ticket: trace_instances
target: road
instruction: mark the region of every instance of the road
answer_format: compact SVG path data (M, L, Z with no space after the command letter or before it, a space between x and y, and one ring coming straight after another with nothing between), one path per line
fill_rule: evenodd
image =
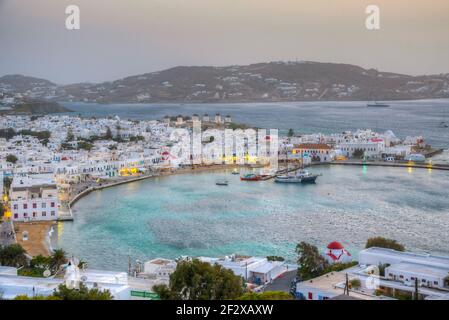
M15 243L15 235L14 235L12 222L8 221L1 223L0 224L0 245L3 246L7 246Z

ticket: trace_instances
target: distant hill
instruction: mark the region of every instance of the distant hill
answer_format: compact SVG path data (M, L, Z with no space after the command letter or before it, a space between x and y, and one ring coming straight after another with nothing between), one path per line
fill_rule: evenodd
M0 78L0 93L2 88L5 90L11 89L15 92L24 92L38 88L45 88L45 89L58 87L57 85L47 80L38 78L20 75L7 75Z
M243 66L213 67L209 66L187 67L177 67L161 71L132 76L119 80L94 84L90 83L82 83L59 86L45 80L18 76L7 76L0 78L0 89L31 96L59 101L80 101L104 103L173 102L257 102L339 100L383 100L449 98L449 74L421 76L413 76L379 71L346 64L303 62L281 62L261 63Z

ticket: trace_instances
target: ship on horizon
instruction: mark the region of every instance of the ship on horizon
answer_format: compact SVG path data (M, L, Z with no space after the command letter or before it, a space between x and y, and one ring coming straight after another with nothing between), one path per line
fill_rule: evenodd
M390 105L386 103L374 101L373 103L367 103L367 107L371 107L384 108L390 107Z

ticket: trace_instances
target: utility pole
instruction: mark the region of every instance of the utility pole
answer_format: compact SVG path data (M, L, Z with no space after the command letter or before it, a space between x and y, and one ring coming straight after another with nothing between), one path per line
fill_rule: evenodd
M349 296L349 280L347 272L345 278L346 278L345 283L345 285L344 294Z
M414 300L419 300L419 295L418 282L418 278L415 278L415 289L414 296Z

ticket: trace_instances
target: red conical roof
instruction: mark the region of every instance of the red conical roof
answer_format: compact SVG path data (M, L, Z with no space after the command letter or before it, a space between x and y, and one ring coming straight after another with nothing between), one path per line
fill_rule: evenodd
M343 245L340 243L335 241L330 243L329 243L327 247L329 249L333 250L337 250L344 249Z

